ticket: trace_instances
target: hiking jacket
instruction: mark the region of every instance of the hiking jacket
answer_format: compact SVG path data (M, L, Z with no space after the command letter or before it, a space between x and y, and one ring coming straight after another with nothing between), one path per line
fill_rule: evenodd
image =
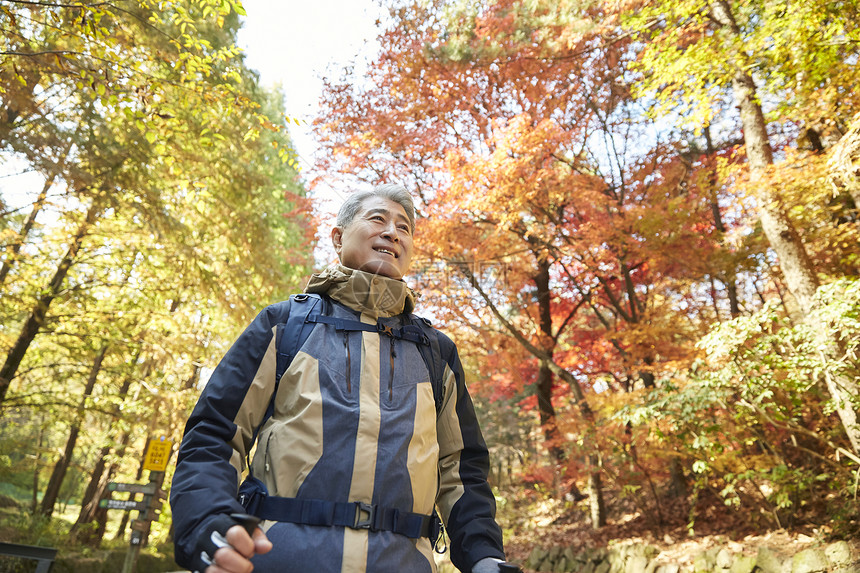
M429 516L436 506L449 535L452 562L466 573L484 557L504 558L501 532L495 521L495 500L487 483L488 453L479 428L455 347L445 359L442 402L437 413L429 372L416 344L374 332L338 331L331 324L316 324L278 384L273 413L260 429L251 470L273 496L374 504ZM288 303L276 303L261 312L225 355L207 383L186 426L170 494L175 530L175 555L178 564L193 567L195 542L208 523L219 515L245 511L235 498L253 435L263 421L274 392L277 351L274 334L277 324L287 321ZM253 557L255 572L434 572L433 548L429 537L414 539L387 531L266 521L262 525L274 547L270 553ZM414 306L414 295L403 282L335 265L312 277L306 291L329 296L331 316L401 327Z

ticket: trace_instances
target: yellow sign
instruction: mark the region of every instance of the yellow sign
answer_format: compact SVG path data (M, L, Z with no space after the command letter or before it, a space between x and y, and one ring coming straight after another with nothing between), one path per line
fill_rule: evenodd
M149 439L146 455L144 460L143 469L153 471L165 471L172 451L173 442L162 437L161 439Z

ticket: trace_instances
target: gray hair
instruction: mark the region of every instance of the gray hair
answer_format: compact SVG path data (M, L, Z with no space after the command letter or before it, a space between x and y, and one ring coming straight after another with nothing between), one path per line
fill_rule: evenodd
M364 201L372 197L381 197L395 202L403 207L410 222L411 232L414 232L415 222L415 212L413 199L405 187L398 184L381 184L368 191L361 191L351 194L339 210L336 223L338 227L345 228L350 224L358 213Z

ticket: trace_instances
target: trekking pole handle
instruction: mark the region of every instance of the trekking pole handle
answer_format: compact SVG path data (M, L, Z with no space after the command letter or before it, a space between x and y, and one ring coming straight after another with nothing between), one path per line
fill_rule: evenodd
M503 562L498 565L500 573L523 573L523 571L518 565L508 562Z
M239 513L232 513L228 516L237 521L252 537L254 532L261 520L260 518L249 514Z

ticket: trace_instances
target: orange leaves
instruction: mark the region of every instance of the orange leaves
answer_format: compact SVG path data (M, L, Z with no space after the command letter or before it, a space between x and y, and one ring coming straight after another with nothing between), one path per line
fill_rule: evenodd
M604 38L616 16L603 4L553 0L530 3L502 0L474 6L441 2L412 4L383 36L383 54L371 68L370 77L330 87L325 98L326 158L321 167L367 180L394 179L405 181L422 195L415 247L422 258L416 278L440 318L460 325L477 370L487 373L475 389L495 398L508 398L536 382L540 361L551 360L556 368L552 382L558 393L576 395L578 379L591 400L590 385L621 387L624 380L682 362L696 333L688 319L702 303L687 292L689 284L709 272L715 225L711 218L709 178L695 185L692 174L704 167L679 153L679 148L657 141L664 135L631 100L624 65L633 56L625 38Z
M491 135L486 142L489 154L476 153L468 155L458 148L447 151L443 168L450 178L436 205L442 209L457 209L488 214L494 221L496 233L515 231L524 233L524 239L531 232L538 233L538 213L549 213L570 201L574 190L590 193L601 184L594 176L575 174L560 162L559 158L571 136L569 131L561 128L553 119L536 120L525 114L521 114L509 120L497 120Z
M452 176L449 192L458 198L463 208L479 211L493 211L499 214L501 226L507 228L547 185L550 174L545 168L554 161L551 155L557 146L557 127L547 120L532 128L530 117L520 115L502 125L498 121L486 146L493 150L488 156L476 154L466 158L460 150L451 150L446 156L444 167Z

